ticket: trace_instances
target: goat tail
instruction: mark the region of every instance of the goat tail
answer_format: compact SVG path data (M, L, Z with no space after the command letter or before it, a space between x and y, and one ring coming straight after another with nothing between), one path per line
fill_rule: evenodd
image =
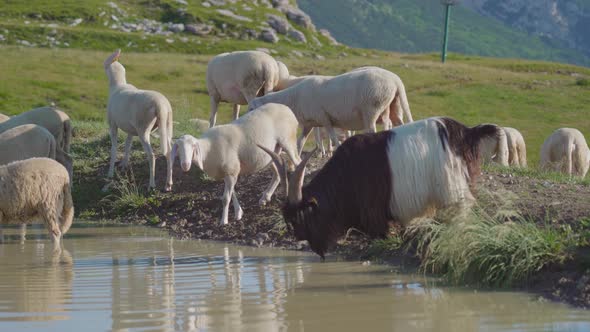
M402 83L398 89L396 96L394 100L395 103L397 98L398 100L397 104L396 102L394 107L401 107L403 113L407 120L405 121L406 123L413 122L413 119L410 108L405 89L405 88ZM398 114L402 112L397 112Z
M72 224L74 215L74 208L71 191L70 183L64 183L62 190L62 194L63 206L61 215L60 230L63 236L70 228Z
M173 133L173 123L172 110L170 105L168 101L164 102L161 102L156 109L156 114L159 127L160 135L160 143L162 154L168 158L171 150L171 140Z

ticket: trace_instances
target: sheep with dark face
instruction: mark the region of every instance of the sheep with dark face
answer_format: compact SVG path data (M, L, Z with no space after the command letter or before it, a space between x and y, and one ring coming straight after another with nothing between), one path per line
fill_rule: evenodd
M378 133L357 135L345 141L336 151L333 156L307 185L303 186L305 167L311 154L300 163L292 174L288 174L282 159L268 149L260 147L270 154L279 170L286 186L288 200L282 211L287 224L291 225L298 240L307 240L312 250L323 258L325 253L348 229L353 227L374 238L386 237L389 230L389 222L397 222L406 225L415 218L430 214L437 210L462 211L474 202L471 187L480 171L480 157L479 144L482 139L498 135L498 127L493 125L482 125L470 128L450 118L430 118Z

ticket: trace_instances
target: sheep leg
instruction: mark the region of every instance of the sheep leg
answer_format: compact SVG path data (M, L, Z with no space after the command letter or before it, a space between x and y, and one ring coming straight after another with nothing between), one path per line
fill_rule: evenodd
M111 151L111 156L109 168L107 176L108 178L112 178L114 174L114 170L117 154L117 136L118 128L115 126L111 124L110 129Z
M233 190L232 197L232 202L234 210L235 217L237 221L240 221L242 219L243 215L243 211L239 203L236 192L237 191Z
M228 216L229 204L233 193L234 187L237 181L237 176L228 175L224 177L224 181L225 185L224 192L222 196L222 215L220 221L220 225L228 225Z
M142 144L148 160L149 166L149 189L155 189L155 157L150 142L150 132L148 131L139 136L139 138Z
M365 128L365 133L376 133L377 131L376 125L374 121L373 124L372 122L366 130Z
M304 126L300 137L298 139L297 144L298 154L301 155L304 146L307 139L313 128L314 127L306 127Z
M54 253L61 252L61 239L62 235L61 231L59 227L59 214L55 205L52 205L47 202L44 207L46 212L44 216L43 215L43 220L52 240L54 247Z
M215 126L216 120L216 113L217 115L219 101L217 100L212 96L210 98L210 122L210 128L214 126Z
M325 125L326 130L327 130L331 140L333 144L336 148L340 146L340 142L338 138L338 136L334 128L330 125Z
M321 129L320 127L316 127L312 130L314 130L314 137L316 144L316 146L319 150L320 148L321 155L322 157L326 155L326 151L324 145L321 135Z
M237 120L239 118L240 106L239 104L234 104L233 108L234 114L234 118L232 119Z
M131 134L128 134L125 142L125 146L124 155L123 159L121 163L121 167L122 169L126 169L128 166L129 165L130 153L133 137Z
M259 201L259 205L264 206L271 200L272 196L274 193L280 182L280 176L274 162L271 162L271 167L273 171L271 181L267 189L263 192L262 196ZM282 150L280 146L277 146L277 148L275 148L275 152L277 155L280 154L281 150Z

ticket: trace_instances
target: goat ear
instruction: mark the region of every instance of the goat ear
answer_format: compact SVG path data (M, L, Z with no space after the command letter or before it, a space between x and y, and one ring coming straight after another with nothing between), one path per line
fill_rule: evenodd
M310 206L315 209L315 208L319 207L319 204L316 198L314 197L312 197L307 200L309 201L307 201Z

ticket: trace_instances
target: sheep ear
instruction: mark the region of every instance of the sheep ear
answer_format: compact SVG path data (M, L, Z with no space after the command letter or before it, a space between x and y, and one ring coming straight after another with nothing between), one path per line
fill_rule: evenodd
M118 49L106 59L104 63L104 67L107 68L113 63L117 61L118 61L119 58L122 50Z
M193 148L193 162L202 170L204 170L203 161L203 156L200 150L200 147L197 141L195 139L192 144Z

